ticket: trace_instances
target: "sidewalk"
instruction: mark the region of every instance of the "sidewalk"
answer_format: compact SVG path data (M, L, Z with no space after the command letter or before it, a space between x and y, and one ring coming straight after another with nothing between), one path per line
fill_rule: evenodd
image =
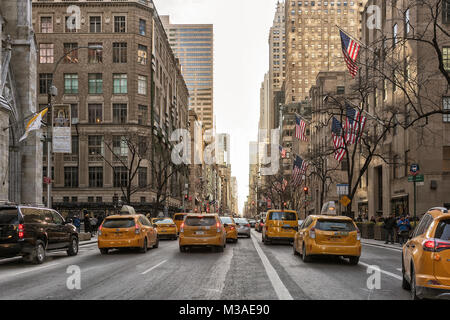
M91 239L84 238L87 236L82 237L80 236L79 246L89 245L90 244L97 243L97 233L96 235L90 238Z
M402 246L398 243L393 244L389 243L390 244L385 244L385 241L381 241L372 239L366 239L362 238L361 241L362 244L366 244L375 246L393 249L400 251L402 250Z

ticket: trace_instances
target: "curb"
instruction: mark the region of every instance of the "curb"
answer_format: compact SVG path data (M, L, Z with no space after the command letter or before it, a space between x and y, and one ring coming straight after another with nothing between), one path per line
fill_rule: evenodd
M360 242L363 244L374 246L385 248L393 249L398 251L402 251L402 247L395 247L387 245L382 244L374 243L363 241Z
M79 246L89 245L90 244L97 243L97 240L90 240L86 241L83 241L79 242Z

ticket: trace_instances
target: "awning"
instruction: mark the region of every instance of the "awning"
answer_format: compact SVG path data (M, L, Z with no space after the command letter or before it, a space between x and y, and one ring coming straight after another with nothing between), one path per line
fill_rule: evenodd
M397 195L391 196L391 199L396 199L400 198L409 197L409 194L399 194Z

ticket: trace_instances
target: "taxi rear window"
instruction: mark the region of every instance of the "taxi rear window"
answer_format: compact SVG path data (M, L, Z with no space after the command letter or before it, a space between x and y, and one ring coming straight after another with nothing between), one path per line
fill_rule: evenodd
M356 229L353 223L350 221L334 220L331 219L327 220L318 220L315 227L316 229L324 231L355 231Z
M103 228L128 228L133 227L135 226L135 222L134 219L106 219L103 224Z
M271 212L268 219L271 220L278 220L276 221L287 220L293 221L297 220L296 214L292 212Z
M181 221L184 220L185 216L186 215L176 215L174 218L174 220L180 221L181 219Z
M443 240L450 240L450 219L446 220L444 220L439 223L436 229L436 231L435 238Z
M173 223L172 219L162 219L155 221L155 224L173 224Z
M216 224L216 221L214 217L187 217L185 223L185 225L190 226L212 226Z

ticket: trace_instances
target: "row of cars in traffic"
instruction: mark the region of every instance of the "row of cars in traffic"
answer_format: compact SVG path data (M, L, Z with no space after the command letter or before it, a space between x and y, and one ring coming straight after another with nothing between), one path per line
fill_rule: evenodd
M141 214L137 214L132 207L123 206L120 214L106 217L98 231L98 247L103 255L113 249L136 248L144 254L150 248L158 248L160 238L179 239L179 248L182 253L196 247L209 247L222 253L228 242L237 242L240 234L250 238L252 225L262 236L262 241L266 246L276 241L283 241L292 244L294 255L300 255L304 262L310 262L314 256L323 255L341 256L349 259L349 264L357 265L361 254L361 235L354 221L349 217L330 215L310 215L303 221L298 219L297 211L287 210L270 210L255 221L212 214L176 213L172 219L165 217L149 219ZM410 290L412 299L425 298L450 298L450 214L446 208L433 208L425 213L402 250L402 288ZM6 257L23 256L24 260L38 264L44 262L46 253L53 250L65 250L70 257L78 254L79 236L75 227L55 210L37 207L11 205L0 205L0 258Z

